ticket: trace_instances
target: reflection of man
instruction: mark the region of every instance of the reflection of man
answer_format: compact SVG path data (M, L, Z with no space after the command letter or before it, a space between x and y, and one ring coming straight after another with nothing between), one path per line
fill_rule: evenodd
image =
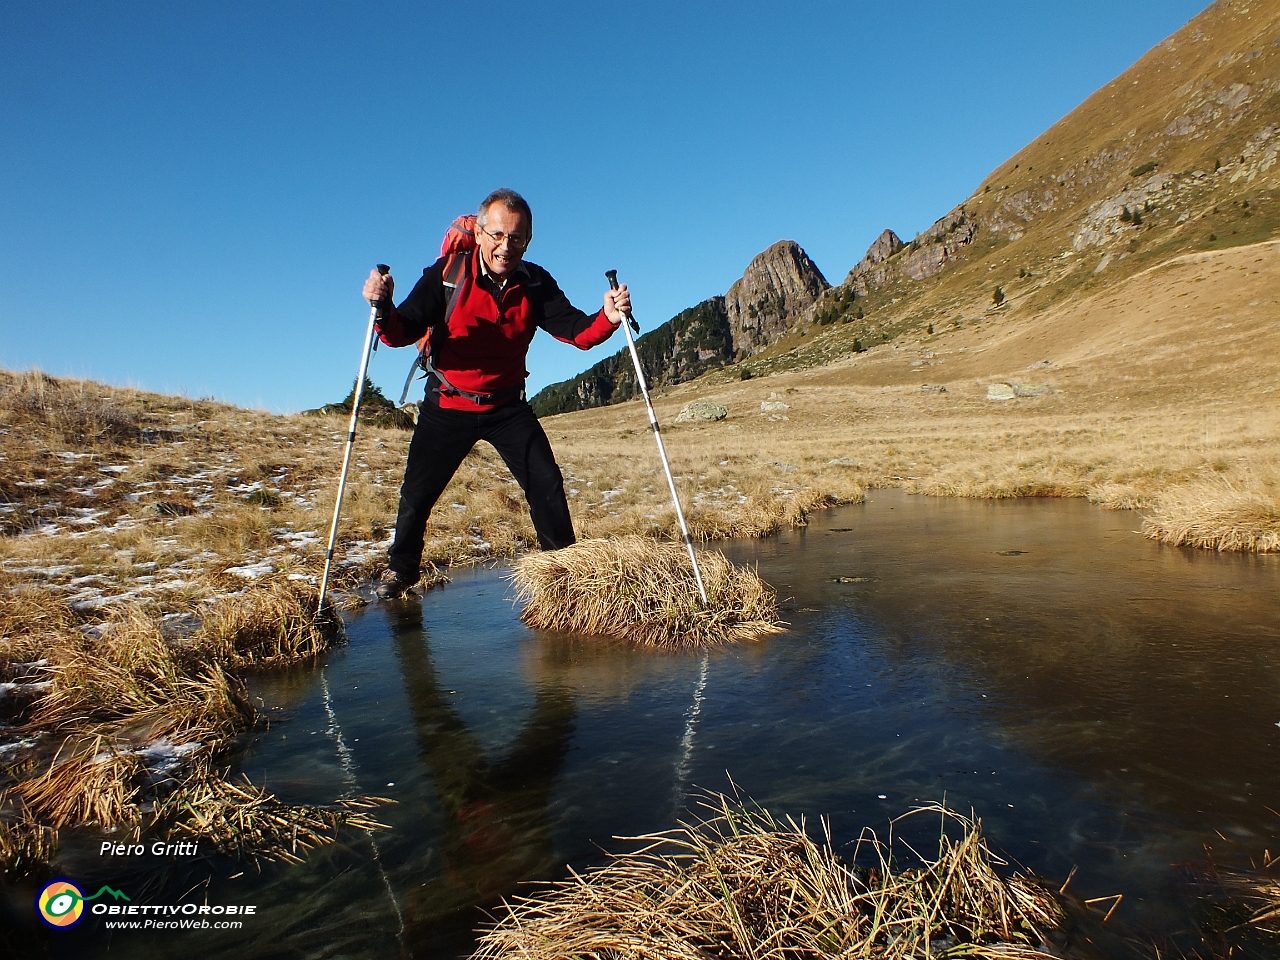
M394 628L420 755L430 769L446 828L440 842L446 873L438 882L418 885L410 896L408 921L410 937L440 934L440 925L473 928L477 919L472 908L494 906L523 880L551 878L563 865L556 856L547 818L551 792L573 736L576 706L571 694L558 684L538 684L533 712L503 759L494 763L484 756L475 738L458 717L438 682L427 645L420 632L420 610L411 608Z
M398 597L418 581L429 512L468 452L482 438L494 446L524 491L540 546L545 550L569 546L575 539L560 472L549 443L523 394L527 349L538 327L584 350L606 341L631 307L626 286L604 292L602 311L591 316L573 307L546 270L522 259L532 237L532 213L526 201L514 191L503 189L492 192L480 206L476 219L476 250L468 256L466 271L451 299L444 285L444 256L428 269L402 304L393 305L393 279L373 271L364 286L364 297L378 305L380 338L391 347L412 344L431 330L431 370L407 460L394 538L379 597Z

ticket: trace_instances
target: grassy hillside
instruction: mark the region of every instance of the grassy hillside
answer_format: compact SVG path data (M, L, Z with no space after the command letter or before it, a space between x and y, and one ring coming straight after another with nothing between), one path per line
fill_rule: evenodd
M866 296L853 297L851 277L758 361L764 371L823 364L869 344L976 323L1016 323L1065 301L1087 297L1181 254L1249 245L1280 234L1280 4L1217 2L988 176L968 198L888 260Z

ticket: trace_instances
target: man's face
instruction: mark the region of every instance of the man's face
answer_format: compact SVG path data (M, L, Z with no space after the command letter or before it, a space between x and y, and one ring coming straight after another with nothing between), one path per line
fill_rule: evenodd
M520 263L531 236L530 226L522 213L510 210L499 201L489 206L486 212L486 223L482 226L477 225L477 240L488 271L499 277L506 277L513 273Z

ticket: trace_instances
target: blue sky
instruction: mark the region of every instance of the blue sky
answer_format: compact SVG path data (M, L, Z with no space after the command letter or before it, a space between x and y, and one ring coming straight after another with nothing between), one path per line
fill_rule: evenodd
M0 349L0 367L88 378L287 412L342 398L354 378L368 314L359 289L374 261L391 263L401 297L435 255L447 224L499 184L520 190L533 205L536 237L527 257L549 268L576 305L597 310L609 267L631 286L637 316L646 330L731 285L754 255L778 239L795 239L837 283L885 226L911 237L968 195L990 171L1202 9L1205 0L1075 0L1071 2L619 3L54 3L11 0L0 7ZM620 338L585 354L539 333L529 356L531 390L571 376L624 345ZM398 395L411 354L382 348L370 371L386 393Z

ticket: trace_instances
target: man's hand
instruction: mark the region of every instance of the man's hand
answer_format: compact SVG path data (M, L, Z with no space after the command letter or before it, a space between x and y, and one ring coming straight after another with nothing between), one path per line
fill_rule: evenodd
M621 284L617 290L609 289L604 294L603 309L611 323L616 327L620 325L631 309L631 305L628 288L625 284Z
M380 274L377 269L373 269L364 285L362 297L371 303L382 301L391 301L395 283L389 273L385 275Z

